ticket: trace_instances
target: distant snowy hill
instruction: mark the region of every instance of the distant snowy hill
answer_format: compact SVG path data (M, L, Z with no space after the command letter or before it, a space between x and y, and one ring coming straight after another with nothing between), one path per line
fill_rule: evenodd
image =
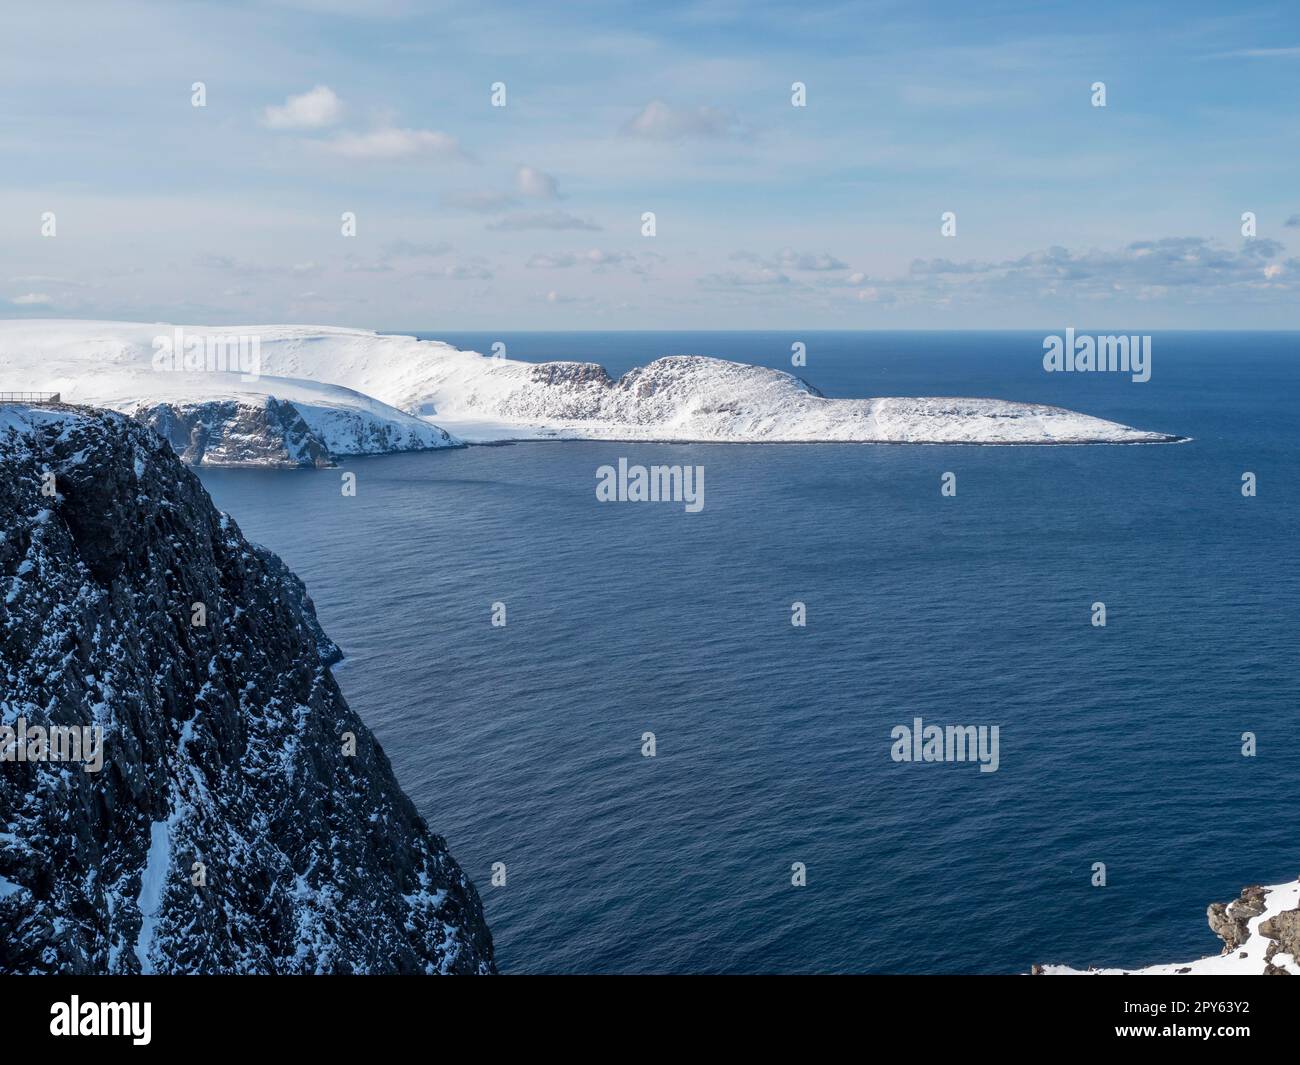
M53 321L37 322L0 321L0 391L58 392L66 402L107 408L133 415L164 435L188 464L233 466L324 466L337 457L458 446L461 442L428 420L416 418L357 391L325 381L284 379L262 374L255 378L233 371L155 371L153 337L173 333L169 325ZM237 337L241 330L195 330L192 335Z
M61 390L66 401L102 404L134 413L165 403L183 418L163 422L182 434L204 421L198 405L220 400L264 409L268 397L291 404L328 452L400 450L423 442L412 421L470 442L547 438L665 441L950 443L1003 444L1154 443L1182 439L1166 433L1144 431L1055 407L993 399L930 397L913 398L829 399L795 376L774 370L697 355L667 356L612 380L599 365L574 362L529 363L461 351L442 343L344 328L305 326L184 327L187 334L208 337L257 336L262 379L249 384L236 374L155 372L151 368L154 338L174 329L166 324L26 320L0 322L0 390Z
M1246 887L1233 902L1211 904L1207 912L1210 927L1225 943L1222 954L1184 963L1160 964L1133 970L1110 968L1081 970L1062 965L1034 966L1035 975L1300 975L1300 880L1280 885Z

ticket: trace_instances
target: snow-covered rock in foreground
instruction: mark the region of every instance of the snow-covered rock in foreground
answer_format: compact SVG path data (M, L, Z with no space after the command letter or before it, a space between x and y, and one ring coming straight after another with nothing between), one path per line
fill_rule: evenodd
M279 382L341 386L437 425L467 442L549 438L663 441L1050 444L1175 442L1182 437L1137 429L1055 407L995 399L925 398L827 399L800 378L774 370L697 355L667 356L613 379L597 364L572 362L530 363L457 350L446 344L343 328L281 325L276 326L184 327L188 335L258 337L262 371L262 391L302 407ZM153 338L174 328L157 324L29 320L0 322L0 390L63 390L65 401L95 402L103 373L149 372ZM216 375L197 373L191 400L229 398L201 380ZM133 378L127 385L142 403L164 386ZM124 410L121 388L113 407Z
M0 724L7 757L0 758L0 973L486 973L494 970L492 942L475 888L399 786L377 741L344 700L329 667L341 654L322 630L303 584L276 556L246 540L233 520L217 511L196 476L156 434L120 413L84 408L30 408L0 403ZM51 726L102 731L96 762L38 755L57 750ZM14 761L11 744L21 721L28 757Z
M1211 904L1207 912L1209 926L1225 943L1222 954L1184 963L1160 964L1133 970L1110 968L1081 970L1062 965L1034 966L1033 973L1041 975L1300 975L1300 884L1300 880L1280 885L1246 887L1233 902Z

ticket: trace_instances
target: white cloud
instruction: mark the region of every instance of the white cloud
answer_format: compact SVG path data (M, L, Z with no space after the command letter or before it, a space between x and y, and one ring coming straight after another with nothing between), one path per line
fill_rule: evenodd
M364 274L381 273L390 273L395 268L390 264L381 260L364 260L349 257L343 266L343 272L348 273L360 273Z
M585 252L577 253L537 253L530 257L526 264L528 269L565 269L580 264L590 265L595 269L626 263L634 263L634 256L624 253L593 248Z
M443 196L443 202L451 206L467 210L486 213L500 212L515 204L515 199L508 194L491 190L477 190L473 191L449 193Z
M464 281L469 280L489 280L493 278L493 272L487 267L473 263L461 264L452 263L439 268L416 272L417 276L434 280Z
M11 301L13 305L24 306L49 305L53 303L52 299L49 295L42 293L28 293L14 297Z
M827 253L798 253L788 248L782 250L779 254L779 260L782 266L789 269L818 272L842 270L847 269L847 264Z
M771 259L751 252L743 251L736 252L731 255L732 260L748 262L776 271L829 272L847 270L849 265L827 252L798 252L788 247L782 249Z
M272 129L317 129L329 126L337 122L342 112L342 104L336 94L327 86L319 85L304 94L288 97L285 104L268 106L263 113L263 124Z
M739 124L732 113L708 106L686 107L674 107L661 100L652 100L641 112L624 124L623 132L629 135L656 140L675 140L690 137L712 139L724 139L739 135Z
M389 127L374 130L364 134L343 134L328 143L330 150L347 158L370 160L388 160L414 157L421 155L434 155L450 158L459 157L461 152L456 138L442 132Z
M577 296L566 294L562 294L554 290L549 290L545 296L545 301L549 304L589 304L593 302L592 298L587 296Z
M36 284L55 285L65 287L82 288L86 287L86 283L48 275L32 274L11 277L10 281L16 284Z
M610 265L630 260L632 256L619 252L609 251L593 248L585 253L582 257L585 261L597 266Z
M710 288L761 288L786 286L791 284L791 279L781 271L766 267L744 271L728 271L706 275L700 279L700 284Z
M385 246L384 253L389 256L400 257L436 257L445 254L451 250L451 245L445 242L419 242L402 239L391 242Z
M1227 248L1203 237L1178 237L1133 242L1114 251L1092 249L1076 251L1057 246L1029 253L1013 260L955 262L947 259L913 260L910 270L911 277L935 282L988 283L1042 287L1046 285L1069 286L1075 291L1094 291L1105 295L1142 288L1182 286L1188 291L1211 289L1220 291L1257 282L1262 265L1289 266L1291 261L1270 264L1285 252L1280 242L1265 238L1243 241L1238 249Z
M530 257L526 264L527 269L562 269L572 267L577 261L577 257L568 253L537 253Z
M527 197L539 199L552 200L559 198L557 183L553 176L530 166L520 166L516 173L515 181L516 187L520 195Z
M506 216L497 222L491 224L488 228L498 230L548 229L553 230L580 230L597 231L603 228L600 225L561 211L533 213L517 213Z

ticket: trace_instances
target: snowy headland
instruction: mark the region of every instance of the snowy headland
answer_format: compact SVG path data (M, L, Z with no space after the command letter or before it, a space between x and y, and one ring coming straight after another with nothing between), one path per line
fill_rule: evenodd
M697 355L663 357L614 379L597 364L576 362L531 363L458 350L444 343L344 328L298 325L215 327L71 320L0 321L0 391L58 391L66 403L106 407L131 414L163 433L187 462L215 465L324 465L337 456L531 439L590 439L659 442L827 442L1026 445L1179 442L1180 436L1130 427L1053 406L984 398L940 397L828 398L791 373ZM174 351L180 336L190 349Z

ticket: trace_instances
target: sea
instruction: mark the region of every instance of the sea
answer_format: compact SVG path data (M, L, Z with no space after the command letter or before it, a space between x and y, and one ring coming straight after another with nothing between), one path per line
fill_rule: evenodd
M794 371L828 396L978 396L1047 403L1191 440L1185 444L1039 447L536 442L344 460L358 491L342 495L340 471L201 470L203 484L248 536L277 552L305 581L324 627L348 655L335 673L350 704L378 736L404 789L477 886L505 973L1020 973L1036 962L1131 967L1219 953L1204 910L1252 883L1277 883L1300 875L1300 572L1295 525L1300 503L1300 333L1154 332L1149 382L1118 373L1045 373L1042 332L740 332L421 333L487 353L499 341L512 359L599 361L614 375L666 354L702 354ZM619 462L703 466L705 505L599 502L596 470ZM916 723L999 728L997 771L973 761L899 761L895 736ZM1140 328L1078 328L1077 334L1141 334ZM806 366L791 367L792 345L804 344Z

